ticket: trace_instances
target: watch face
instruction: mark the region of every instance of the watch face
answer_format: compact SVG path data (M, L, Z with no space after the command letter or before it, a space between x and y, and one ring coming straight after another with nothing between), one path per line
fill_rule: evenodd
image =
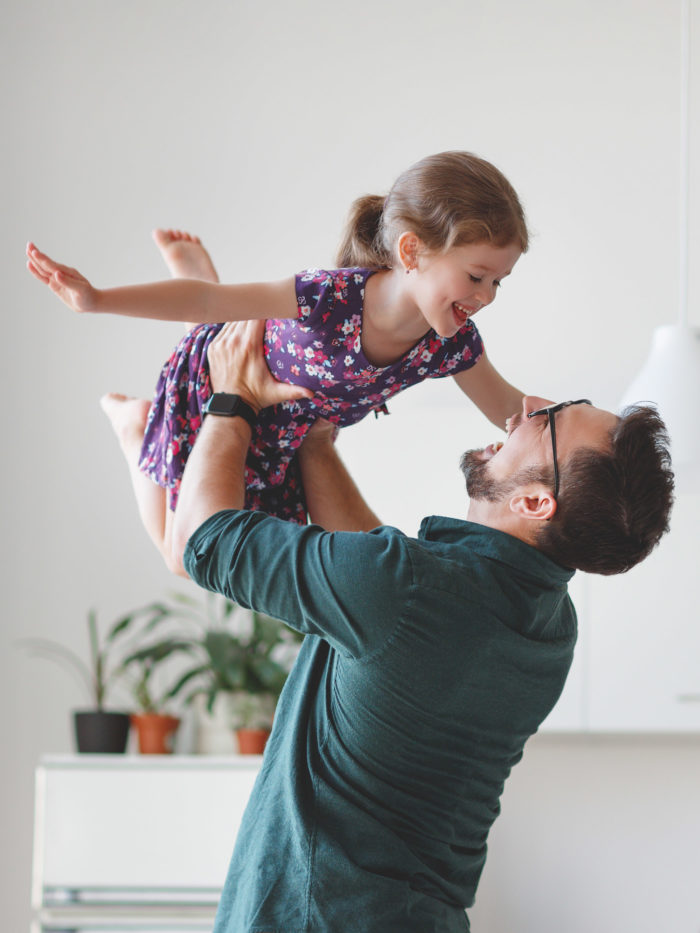
M239 405L240 401L239 397L235 395L231 395L223 393L214 393L210 398L207 407L207 411L213 414L220 414L231 415L235 413Z
M222 415L231 417L234 416L239 416L246 420L252 428L256 424L257 416L253 408L244 401L237 394L221 393L214 393L207 402L203 410L204 414Z

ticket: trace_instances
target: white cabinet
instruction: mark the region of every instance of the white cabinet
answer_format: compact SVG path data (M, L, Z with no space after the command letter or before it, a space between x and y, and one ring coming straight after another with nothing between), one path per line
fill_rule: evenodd
M615 578L590 577L589 621L590 631L589 659L590 675L589 725L594 731L624 731L677 732L700 731L700 600L694 589L700 584L700 495L684 495L677 498L672 517L671 531L646 561L626 574Z
M543 726L543 731L639 732L700 732L700 601L694 589L700 582L700 495L678 495L673 514L671 530L647 560L626 574L610 577L576 574L570 590L579 615L579 641L572 670L560 702Z
M579 633L573 661L562 695L554 708L540 728L544 732L570 732L581 731L585 725L588 680L587 653L587 636L586 613L588 598L587 576L576 573L569 585L569 592L576 608L579 621Z
M255 755L212 758L201 756L81 756L45 757L37 768L33 881L32 894L36 933L102 930L197 931L210 930L240 821L262 760Z

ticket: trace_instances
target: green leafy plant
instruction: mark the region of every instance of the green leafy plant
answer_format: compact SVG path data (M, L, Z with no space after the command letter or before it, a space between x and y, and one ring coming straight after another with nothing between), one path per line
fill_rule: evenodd
M139 711L143 713L160 713L167 705L168 701L176 695L178 690L171 687L158 687L156 672L166 660L178 653L189 650L189 645L185 642L171 638L138 649L127 656L122 663L120 671L127 675L136 673L131 682L131 691Z
M184 703L189 703L198 695L205 695L207 709L211 712L218 693L225 692L272 698L272 710L285 682L302 637L279 621L256 612L242 613L235 602L208 593L204 602L176 593L166 602L154 602L139 610L146 620L141 631L142 636L167 624L175 627L175 632L165 638L140 647L125 658L123 664L125 670L136 667L140 672L136 695L142 708L154 707L186 691ZM187 655L190 662L180 674L176 682L156 702L150 690L153 671L163 661L178 654ZM251 712L240 716L248 720L257 716ZM241 708L251 709L252 704L241 703Z
M35 637L20 639L19 645L25 647L32 656L39 657L54 661L77 677L85 689L90 701L96 710L103 711L108 690L121 673L121 664L116 662L113 657L115 644L139 614L139 610L120 617L109 629L104 639L100 638L96 610L90 609L87 615L88 639L89 650L87 663L78 653L53 640Z

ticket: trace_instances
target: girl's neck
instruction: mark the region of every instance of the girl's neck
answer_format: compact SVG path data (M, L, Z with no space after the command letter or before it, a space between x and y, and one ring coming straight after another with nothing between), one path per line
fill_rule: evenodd
M429 331L430 327L413 299L405 289L405 275L402 270L383 270L372 275L366 282L362 328L362 343L363 353L370 363L376 366L387 366L401 358Z

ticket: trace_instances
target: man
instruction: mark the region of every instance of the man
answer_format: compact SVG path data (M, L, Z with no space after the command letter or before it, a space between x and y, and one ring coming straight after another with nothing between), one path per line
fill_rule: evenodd
M504 782L530 736L556 703L571 663L577 623L566 587L576 565L606 573L623 571L646 555L666 529L673 484L663 425L653 410L636 411L623 420L582 400L549 408L545 400L527 398L509 421L507 442L466 454L462 461L470 497L468 521L427 518L416 540L379 524L339 460L328 431L313 431L299 452L310 514L316 524L303 527L243 509L245 456L258 409L304 391L275 382L263 362L260 322L227 326L209 351L213 389L239 398L216 397L213 409L242 416L207 418L184 475L175 526L187 571L197 583L285 621L308 635L282 695L262 768L243 821L217 916L216 933L319 931L331 933L446 933L469 930L465 909L472 904Z

